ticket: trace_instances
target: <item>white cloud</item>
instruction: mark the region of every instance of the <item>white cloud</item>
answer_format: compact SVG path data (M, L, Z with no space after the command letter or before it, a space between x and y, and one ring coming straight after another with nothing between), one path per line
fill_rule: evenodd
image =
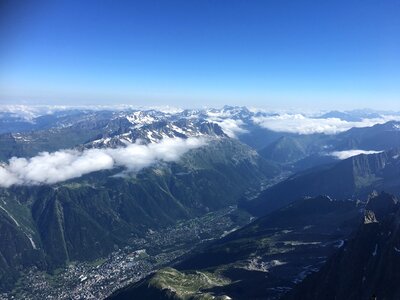
M14 116L14 117L18 117L23 119L27 121L31 121L35 118L41 115L50 114L49 110L51 110L47 107L40 107L21 105L0 105L0 112L8 113Z
M4 187L8 187L12 185L28 185L51 184L82 176L82 175L97 171L111 169L117 166L121 166L126 168L130 171L138 171L159 161L175 161L179 159L181 155L190 150L201 146L205 144L205 139L199 138L190 138L186 139L174 138L166 138L158 143L145 145L136 143L123 148L90 149L81 151L75 150L62 150L51 153L47 152L43 152L36 156L31 158L11 158L8 163L0 165L0 186Z
M242 120L226 119L218 121L214 120L209 120L219 125L222 129L225 134L232 138L236 138L238 134L242 134L248 132L248 131L240 127L245 123Z
M333 156L341 160L345 159L362 154L374 154L383 152L381 151L375 151L369 150L371 151L365 150L346 150L344 151L339 151L331 152L329 155Z
M338 118L328 118L324 119L318 118L307 117L301 114L284 114L280 115L268 116L252 117L253 121L260 126L269 129L273 131L303 134L314 134L318 133L329 134L335 134L346 131L354 127L369 127L378 124L382 124L392 120L400 120L400 116L384 116L377 118L364 119L358 122L350 122L342 120Z
M240 119L235 119L231 118L231 112L222 110L220 111L207 111L207 115L208 115L207 121L215 123L219 125L222 129L225 134L232 138L236 138L237 136L238 135L249 132L248 131L240 126L244 126L244 122Z

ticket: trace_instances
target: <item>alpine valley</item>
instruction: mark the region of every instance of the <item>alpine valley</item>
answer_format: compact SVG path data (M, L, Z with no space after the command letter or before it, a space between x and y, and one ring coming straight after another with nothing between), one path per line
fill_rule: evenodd
M400 249L399 221L400 167L400 113L365 110L320 112L311 114L288 113L228 106L217 109L191 109L112 107L50 107L0 106L0 299L334 299L370 299L374 294L380 299L396 299L400 297L399 277Z

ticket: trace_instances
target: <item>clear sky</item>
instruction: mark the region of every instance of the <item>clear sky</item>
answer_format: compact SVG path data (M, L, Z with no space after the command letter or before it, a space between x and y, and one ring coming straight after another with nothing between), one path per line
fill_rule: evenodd
M363 107L400 109L400 1L370 0L323 0L308 1L286 0L185 0L101 1L79 0L58 1L0 0L0 103L53 104L102 104L125 103L141 105L204 106L218 106L229 104L266 107L341 108Z

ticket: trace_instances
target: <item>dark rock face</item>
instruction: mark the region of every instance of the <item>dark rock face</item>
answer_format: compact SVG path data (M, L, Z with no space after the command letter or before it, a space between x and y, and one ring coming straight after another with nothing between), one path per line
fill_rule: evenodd
M378 223L382 219L386 218L387 216L396 212L399 206L399 200L394 196L383 192L378 195L375 191L369 198L366 207L366 214L372 212L376 217Z
M369 200L366 208L364 221L348 242L335 254L331 257L323 268L318 272L309 276L283 299L370 299L374 295L379 299L400 299L400 287L398 283L400 279L400 211L397 199L389 194L382 193L373 195Z

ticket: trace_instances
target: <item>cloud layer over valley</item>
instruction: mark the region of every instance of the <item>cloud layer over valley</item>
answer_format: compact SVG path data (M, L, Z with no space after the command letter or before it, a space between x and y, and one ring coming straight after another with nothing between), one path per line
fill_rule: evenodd
M36 156L31 158L19 158L15 157L11 158L7 164L0 165L0 186L5 187L9 187L12 185L27 185L52 184L81 176L92 172L111 169L115 167L124 167L129 171L136 172L157 162L162 161L168 162L178 160L185 153L191 149L197 148L205 144L206 140L202 138L190 138L186 139L176 138L166 138L157 143L147 145L135 143L122 148L89 149L81 151L75 150L62 150L51 153L47 152L43 152Z
M365 155L381 153L382 151L364 150L345 150L343 151L337 151L330 153L330 155L337 158L341 160L345 159L362 154L367 154Z
M208 117L207 121L212 122L218 124L222 129L225 134L232 138L236 138L238 135L243 134L249 132L245 129L241 127L245 125L242 119L234 119L232 118L232 114L229 112L224 111L216 112L208 111L207 113Z
M280 114L282 115L264 116L259 116L253 117L253 121L260 126L276 132L285 132L301 134L335 134L346 131L355 127L369 127L378 124L382 124L393 120L397 121L400 120L400 116L382 116L378 118L366 118L359 121L346 121L339 118L320 118L308 117L301 114Z

